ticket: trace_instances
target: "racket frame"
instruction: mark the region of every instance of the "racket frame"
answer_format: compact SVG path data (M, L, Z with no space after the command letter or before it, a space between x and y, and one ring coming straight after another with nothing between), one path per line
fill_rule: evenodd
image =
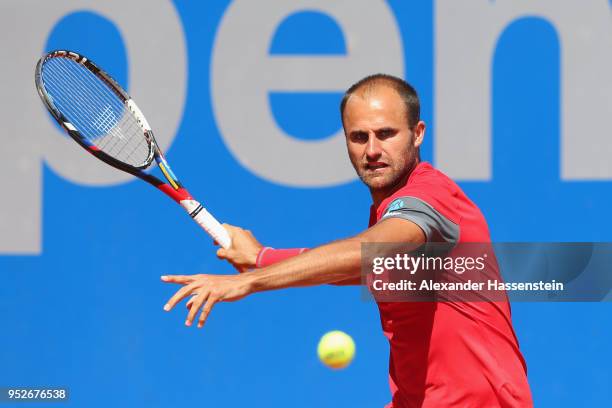
M56 50L48 53L39 59L35 71L35 84L40 97L48 111L69 136L88 152L109 165L139 178L156 187L183 207L195 221L213 237L223 247L227 248L232 244L227 232L218 222L199 202L194 199L182 185L168 164L154 137L152 130L143 114L133 100L114 79L88 58L72 51L64 50ZM84 137L78 130L52 102L52 97L46 92L42 72L45 62L53 58L68 58L82 65L106 84L111 91L118 96L134 116L139 124L148 143L149 153L145 162L138 166L133 166L120 161L104 152ZM149 173L144 171L152 164L154 159L168 183Z

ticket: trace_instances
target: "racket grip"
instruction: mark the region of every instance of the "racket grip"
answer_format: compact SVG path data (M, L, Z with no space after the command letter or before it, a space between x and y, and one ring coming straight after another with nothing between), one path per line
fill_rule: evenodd
M182 207L186 210L196 223L202 227L216 242L224 248L229 248L231 245L231 239L226 229L196 200L182 200L180 203Z

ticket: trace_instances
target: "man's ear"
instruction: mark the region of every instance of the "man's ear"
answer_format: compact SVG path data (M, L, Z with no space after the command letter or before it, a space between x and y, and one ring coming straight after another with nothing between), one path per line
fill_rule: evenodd
M419 121L414 128L414 147L416 148L420 147L423 142L425 134L426 128L425 122L421 121Z

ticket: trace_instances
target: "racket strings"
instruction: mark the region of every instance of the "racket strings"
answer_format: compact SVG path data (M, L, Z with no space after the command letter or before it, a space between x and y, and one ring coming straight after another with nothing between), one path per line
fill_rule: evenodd
M91 117L95 117L99 113L92 109L88 99L96 99L98 104L103 104L104 102L101 98L97 97L95 93L89 92L77 92L72 97L74 101L78 101L78 104L66 104L63 99L60 101L54 100L55 105L59 105L72 114L82 120L83 129L88 131L87 134L90 135L100 130L94 127L98 119L90 120ZM71 71L63 68L61 60L53 60L48 63L53 63L57 65L58 73L51 70L44 72L55 81L45 83L46 86L55 90L55 95L62 92L69 86L71 81L75 82L80 80ZM115 109L120 111L124 108L120 105L115 105ZM106 109L110 109L110 105L107 105ZM98 147L103 146L99 142ZM78 107L82 109L74 109ZM87 115L83 114L85 111Z
M120 131L121 127L116 127L109 121L108 125L104 126L103 120L105 115L109 120L111 116L116 117L112 109L119 112L124 111L123 103L119 100L107 89L99 84L99 80L95 81L91 81L80 88L89 92L76 93L76 99L80 101L80 106L90 114L90 117L79 116L84 119L94 119L83 123L90 133L99 132L101 140L126 140ZM78 77L69 69L65 66L70 61L74 64L71 60L63 59L56 61L60 72L67 79L69 78L76 82L83 84L82 78L89 79L88 76L82 77ZM97 106L95 107L105 106L103 111L88 109L92 106L88 103L88 98L95 99ZM99 141L95 144L100 148L104 148L108 145ZM95 87L95 93L88 87ZM80 110L73 110L77 116ZM109 134L115 138L106 138ZM104 95L104 100L100 95Z
M102 111L95 112L93 123L85 122L90 131L97 131L104 136L96 138L99 140L91 140L97 147L116 158L133 165L138 165L147 159L149 151L149 144L141 144L141 137L131 138L126 145L126 135L144 136L140 127L133 116L126 110L122 100L117 97L101 80L79 64L69 59L61 59L59 66L64 74L76 81L81 79L71 72L66 65L71 64L77 64L79 68L89 74L84 77L88 86L95 88L97 92L89 92L85 95L95 98L99 106L105 106ZM139 163L132 163L130 159L139 150ZM121 119L117 121L115 112L123 113ZM83 97L80 97L81 103L83 103ZM110 105L105 103L110 101ZM128 148L133 145L131 149Z
M143 130L132 113L128 110L121 98L113 92L105 82L81 64L69 58L59 57L45 61L42 71L43 82L51 101L57 108L75 127L87 141L112 157L129 165L140 167L148 163L151 150L151 143L144 134Z
M46 71L43 76L46 80L45 85L48 92L53 98L52 103L69 119L76 117L82 121L83 131L90 130L88 125L87 118L94 113L89 109L87 109L87 103L81 94L76 94L73 98L73 102L77 102L82 105L80 110L74 109L74 105L67 104L63 98L53 97L63 92L62 88L66 85L66 78L59 76L52 71ZM82 112L87 111L87 116Z
M127 155L122 153L130 146L124 143L127 137L123 134L130 134L136 129L141 134L137 124L129 113L125 112L125 108L122 102L110 91L101 86L99 81L90 81L90 85L97 88L98 93L88 92L82 94L78 93L76 98L90 117L84 115L70 105L62 104L67 111L71 111L75 117L80 118L86 135L95 134L96 138L88 137L88 139L100 149L116 158L133 165L137 165L145 161L149 152L148 147L138 143L138 138L129 139L134 146ZM88 99L94 99L99 106L104 106L105 102L114 102L113 105L105 105L105 109L96 111L89 108ZM59 63L58 66L64 77L76 81L81 80ZM132 163L129 159L140 146L140 163ZM121 120L117 121L115 111L124 112ZM106 100L100 98L99 93L103 93Z

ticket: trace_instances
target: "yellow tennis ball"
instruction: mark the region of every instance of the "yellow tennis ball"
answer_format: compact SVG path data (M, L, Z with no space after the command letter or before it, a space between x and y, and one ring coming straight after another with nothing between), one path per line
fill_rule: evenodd
M354 357L355 353L355 344L351 336L341 331L335 330L337 331L331 331L322 336L318 344L317 350L319 358L325 365L331 368L336 369L344 368L350 364Z

